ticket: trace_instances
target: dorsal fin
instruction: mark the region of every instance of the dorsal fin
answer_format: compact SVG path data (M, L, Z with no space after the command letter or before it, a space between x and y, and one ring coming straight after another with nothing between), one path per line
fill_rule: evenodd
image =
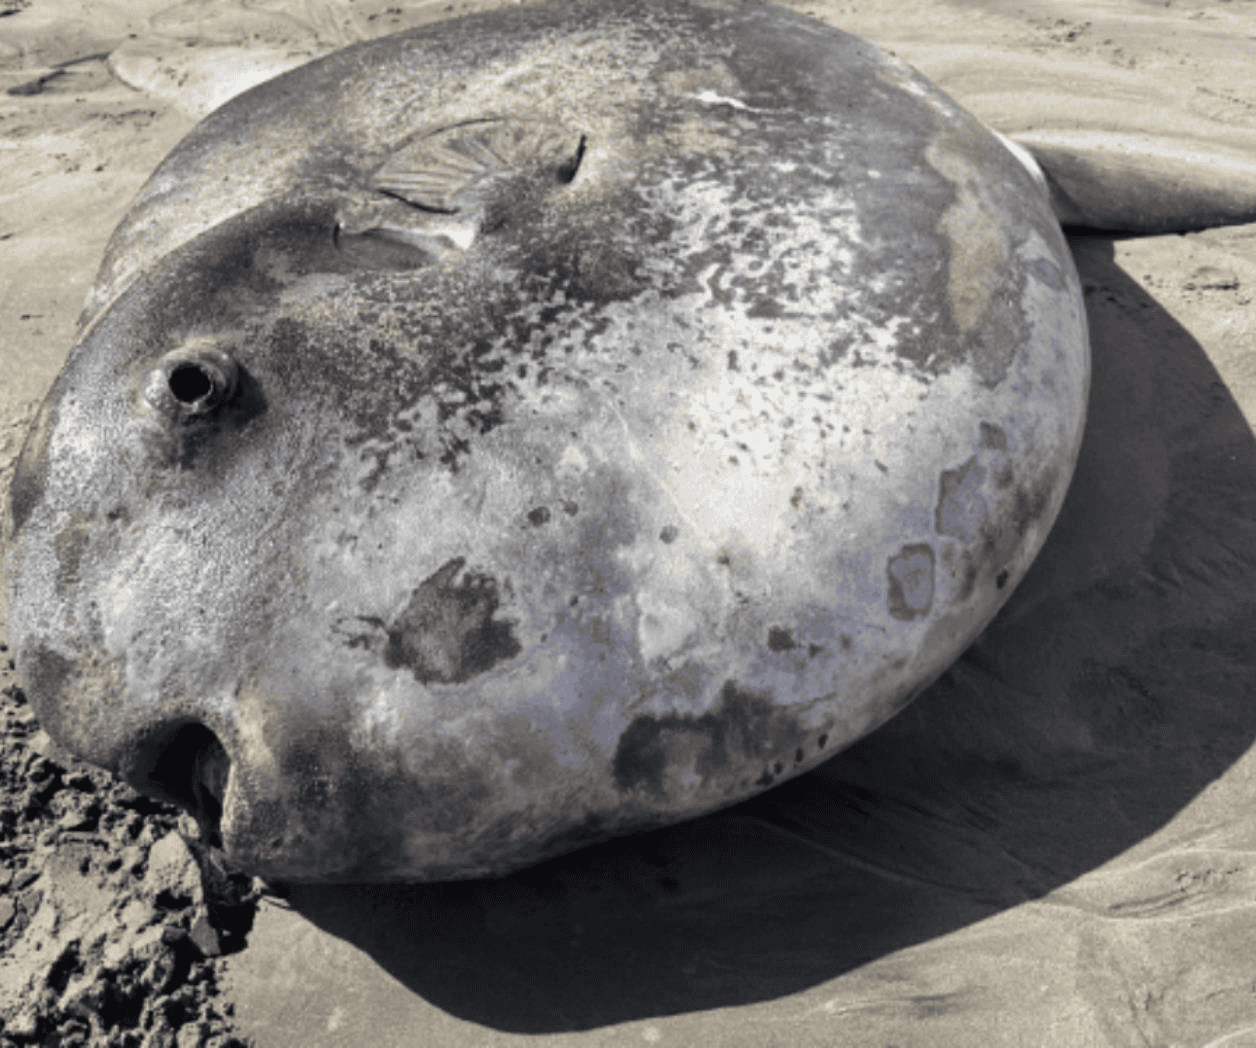
M486 180L510 175L533 176L542 184L570 182L578 166L584 139L580 134L541 120L515 117L494 117L465 122L422 135L395 152L371 177L370 188L398 197L414 206L437 212L456 212Z

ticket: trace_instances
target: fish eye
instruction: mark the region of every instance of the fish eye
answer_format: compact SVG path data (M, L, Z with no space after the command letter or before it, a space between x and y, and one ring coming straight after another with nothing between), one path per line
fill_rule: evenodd
M171 392L180 403L191 405L202 399L213 390L213 380L202 367L194 363L186 363L178 366L169 374L168 383Z
M145 386L145 399L150 407L173 422L186 423L205 417L231 399L236 390L238 379L238 366L228 354L214 345L197 341L179 347L162 356L148 374Z

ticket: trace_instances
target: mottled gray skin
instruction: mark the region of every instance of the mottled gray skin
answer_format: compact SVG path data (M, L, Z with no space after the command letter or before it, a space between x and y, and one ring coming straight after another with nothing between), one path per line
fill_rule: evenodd
M914 73L861 41L773 7L614 3L549 7L470 18L352 47L244 94L207 119L157 171L114 238L76 345L24 449L13 484L12 645L41 724L66 747L196 811L238 865L282 880L427 880L502 873L616 834L668 824L731 804L812 767L891 717L968 646L1021 579L1059 509L1080 444L1090 356L1077 276L1045 196L989 132Z

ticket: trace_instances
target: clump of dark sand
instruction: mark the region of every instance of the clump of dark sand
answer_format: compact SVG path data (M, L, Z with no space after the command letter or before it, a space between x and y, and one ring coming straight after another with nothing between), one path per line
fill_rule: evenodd
M3 740L0 768L0 1048L29 1045L94 1048L241 1048L249 1042L233 1034L232 1007L218 993L218 958L243 946L261 885L226 869L216 852L202 844L194 821L171 806L152 800L59 749L39 726L20 689L9 685L0 694Z

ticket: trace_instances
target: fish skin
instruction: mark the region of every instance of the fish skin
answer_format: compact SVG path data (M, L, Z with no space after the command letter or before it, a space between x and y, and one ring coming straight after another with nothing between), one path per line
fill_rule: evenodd
M503 873L607 837L675 822L733 803L811 768L895 714L967 647L1024 575L1060 507L1081 439L1090 366L1077 273L1045 197L999 141L927 82L863 42L776 8L644 4L530 9L459 21L353 47L244 94L211 117L161 166L113 240L83 331L24 448L13 481L11 633L19 670L42 725L57 741L146 791L187 803L238 865L277 880L435 880ZM223 188L222 172L247 179L248 193ZM203 383L178 397L175 372Z
M420 129L482 118L500 108L506 90L514 109L524 108L541 121L613 121L617 105L603 90L611 81L586 69L565 69L549 61L544 83L523 84L493 73L493 68L507 68L546 34L598 34L602 41L585 49L611 59L616 46L657 49L648 36L667 31L667 5L575 2L458 18L457 37L450 37L451 22L443 22L344 49L250 89L247 104L228 103L209 115L155 171L112 236L79 323L85 328L135 275L178 245L227 218L269 200L306 198L359 182L360 173L374 169ZM614 83L629 105L648 106L659 90L654 83ZM715 48L695 39L687 45L694 62L704 65ZM475 47L456 46L473 38Z

